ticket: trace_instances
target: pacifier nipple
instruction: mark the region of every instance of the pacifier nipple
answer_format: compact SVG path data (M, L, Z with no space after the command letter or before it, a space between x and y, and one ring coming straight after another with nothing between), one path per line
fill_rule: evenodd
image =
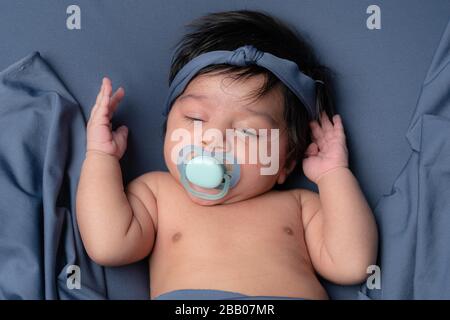
M185 170L187 180L192 183L200 187L205 188L212 189L217 187L223 182L225 171L224 165L220 163L217 159L209 156L201 155L203 156L198 156L191 159L187 162Z

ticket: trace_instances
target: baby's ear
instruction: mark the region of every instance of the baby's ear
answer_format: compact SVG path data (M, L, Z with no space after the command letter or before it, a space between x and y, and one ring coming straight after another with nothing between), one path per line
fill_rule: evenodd
M283 184L289 175L294 169L296 165L296 161L294 160L292 160L284 166L280 171L277 181L278 184Z

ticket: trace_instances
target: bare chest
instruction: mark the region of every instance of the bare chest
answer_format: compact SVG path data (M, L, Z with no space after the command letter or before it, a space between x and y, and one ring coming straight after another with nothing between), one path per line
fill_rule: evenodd
M235 251L241 250L247 252L262 250L276 250L281 247L301 248L304 244L303 227L301 221L301 210L298 206L298 202L288 193L273 191L258 197L232 204L212 206L200 206L193 203L186 197L177 197L177 201L165 201L158 205L158 219L157 246L166 247L170 246L172 250L179 248L190 251L200 247L203 252L207 251L210 254L214 252Z

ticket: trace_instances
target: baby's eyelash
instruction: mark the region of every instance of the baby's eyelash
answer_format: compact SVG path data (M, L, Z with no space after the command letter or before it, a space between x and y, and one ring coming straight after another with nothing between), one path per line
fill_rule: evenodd
M234 130L240 131L244 134L249 136L258 137L259 137L259 134L257 134L257 130L253 129L245 128L235 128ZM187 116L185 114L184 118L185 120L190 122L199 121L204 122L204 120L203 119Z
M245 134L250 136L259 137L259 136L254 129L252 130L245 128L241 128L239 129L235 129L241 131Z
M202 121L203 123L203 120L198 118L186 116L184 116L185 119L189 121Z

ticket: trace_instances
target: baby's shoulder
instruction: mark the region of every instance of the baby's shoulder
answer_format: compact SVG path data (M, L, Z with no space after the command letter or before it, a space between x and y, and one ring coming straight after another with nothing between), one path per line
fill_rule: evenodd
M167 184L171 177L169 172L159 171L152 171L143 174L136 179L138 179L145 183L155 196L157 195L159 189L165 185L163 184Z
M302 205L312 200L316 200L316 202L319 198L319 194L316 192L312 191L308 189L298 188L294 188L296 189L292 189L284 191L285 192L289 192L298 202L298 203Z
M165 179L167 179L168 176L170 176L170 173L165 171L152 171L145 173L140 176L143 179L149 182L154 181Z

